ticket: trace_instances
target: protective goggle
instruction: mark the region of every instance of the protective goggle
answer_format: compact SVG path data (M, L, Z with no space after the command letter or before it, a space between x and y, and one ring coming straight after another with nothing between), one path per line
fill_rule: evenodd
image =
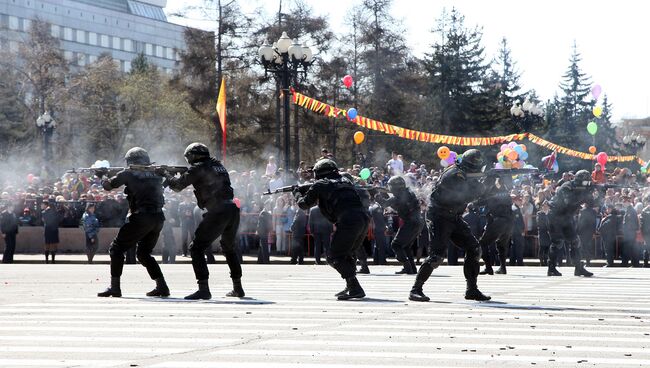
M581 185L586 187L591 185L591 181L583 181L582 180Z

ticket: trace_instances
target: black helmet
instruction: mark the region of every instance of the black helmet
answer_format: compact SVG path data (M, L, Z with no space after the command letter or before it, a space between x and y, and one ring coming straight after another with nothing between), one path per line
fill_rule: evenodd
M460 168L470 173L478 173L482 171L484 166L484 160L482 154L479 150L475 149L470 149L463 154L461 163L459 164Z
M590 173L586 170L579 170L575 175L572 181L573 182L575 186L586 187L590 186L592 178Z
M320 179L325 178L333 174L338 174L338 168L335 162L329 159L322 159L315 164L313 169L314 173L316 179Z
M149 156L147 151L140 147L134 147L126 152L124 159L128 165L149 165L151 164Z
M387 184L390 191L394 193L396 191L400 189L402 189L406 187L406 183L404 179L400 176L393 176L388 180Z
M184 153L184 156L189 164L192 165L198 162L204 161L210 157L209 150L207 146L201 143L196 142L187 146Z

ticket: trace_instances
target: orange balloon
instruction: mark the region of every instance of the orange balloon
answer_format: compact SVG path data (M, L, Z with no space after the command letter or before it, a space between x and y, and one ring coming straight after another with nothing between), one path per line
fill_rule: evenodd
M437 153L438 157L442 160L446 160L450 155L450 151L448 147L444 146L442 146L438 148Z
M595 154L597 150L595 146L590 146L589 149L588 149L591 154Z
M510 150L512 151L508 152L507 156L509 160L513 161L517 160L518 156L518 153L514 150Z
M365 135L363 132L359 131L358 131L354 133L354 141L356 144L360 144L364 141L365 137Z

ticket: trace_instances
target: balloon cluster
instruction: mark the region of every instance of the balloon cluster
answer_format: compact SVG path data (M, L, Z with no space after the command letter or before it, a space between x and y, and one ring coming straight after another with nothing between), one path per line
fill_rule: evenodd
M500 151L497 155L497 163L495 166L496 169L517 169L533 167L531 165L527 165L525 161L528 157L526 146L522 144L518 144L515 142L509 142L511 143L501 145Z
M438 158L440 158L440 164L443 168L454 164L458 161L462 160L462 156L459 156L456 152L452 151L446 146L442 146L438 148L437 153Z
M598 126L596 122L590 121L587 125L587 130L590 135L595 136L598 130ZM591 88L592 97L597 101L602 91L602 87L597 84ZM603 111L603 107L599 105L595 105L592 110L593 116L596 118L601 118Z

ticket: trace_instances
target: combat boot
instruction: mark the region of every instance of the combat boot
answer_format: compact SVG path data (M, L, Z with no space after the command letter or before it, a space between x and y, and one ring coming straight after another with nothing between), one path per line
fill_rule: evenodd
M551 277L554 276L562 276L562 275L557 269L553 263L554 262L550 262L548 267L547 274L547 276Z
M494 273L499 274L507 274L506 264L502 263L498 270Z
M347 288L348 290L346 294L341 295L337 297L338 300L342 300L357 299L365 297L365 293L363 289L357 279L355 275L351 277L346 279Z
M479 271L479 275L493 275L494 273L492 266L486 265L484 270L480 272Z
M211 299L211 295L208 284L208 280L206 279L204 280L198 280L197 283L199 288L198 291L194 292L194 293L184 297L184 299L189 300L207 300Z
M335 294L335 297L339 297L347 294L349 290L348 286L347 285L343 290Z
M122 295L120 287L120 278L118 277L111 277L111 284L109 288L108 288L103 292L98 293L97 296L100 297L121 297Z
M151 291L146 294L146 296L153 297L167 297L170 295L170 291L165 281L164 277L160 277L160 278L155 279L156 283L156 287Z
M370 271L367 265L362 265L360 269L357 272L357 273L362 274L370 274Z
M582 263L578 263L575 268L574 271L574 275L576 276L580 276L589 277L593 276L593 273L590 272L585 269L583 264Z
M231 297L236 297L241 298L245 296L245 293L242 286L240 277L239 279L232 279L233 285L233 290L232 290L226 294L226 296Z
M430 301L430 298L423 293L423 288L424 282L416 278L416 280L410 292L409 296L409 300L414 301L422 302L426 302Z
M491 297L483 294L478 288L471 288L473 289L468 289L466 290L465 299L470 300L483 301L487 301L491 299Z

